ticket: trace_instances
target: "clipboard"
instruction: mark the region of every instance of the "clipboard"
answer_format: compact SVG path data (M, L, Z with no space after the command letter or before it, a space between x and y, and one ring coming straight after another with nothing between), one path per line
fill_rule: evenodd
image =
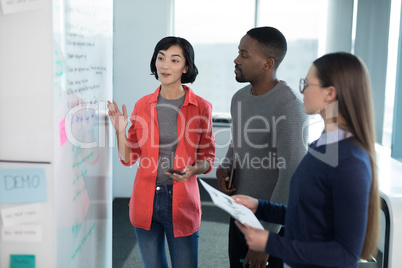
M264 230L264 228L260 222L256 217L252 211L243 205L236 203L233 198L223 193L211 186L200 178L198 179L210 196L214 204L228 213L234 218L238 220L241 224L247 224L255 228L259 229Z

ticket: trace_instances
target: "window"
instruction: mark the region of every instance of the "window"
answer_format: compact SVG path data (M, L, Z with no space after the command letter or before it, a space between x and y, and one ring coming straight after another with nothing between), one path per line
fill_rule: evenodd
M383 134L382 145L387 148L391 149L392 132L393 122L394 105L395 97L396 75L397 64L398 54L398 46L400 18L401 2L399 1L391 1L391 8L390 27L389 31L388 52L387 76L386 80L385 103L384 119Z
M288 51L286 56L278 69L278 78L287 82L291 88L298 92L299 79L305 77L313 61L320 55L324 53L325 46L327 14L327 1L317 0L307 0L303 1L295 0L285 0L281 1L267 0L259 0L257 27L266 25L274 27L280 30L286 36L288 47ZM323 121L319 115L310 116L309 131L309 142L316 140L320 135L323 129Z
M239 42L248 30L256 26L272 26L277 28L286 36L288 43L288 52L278 71L278 79L286 81L297 93L299 79L305 76L312 63L323 52L325 38L327 1L319 0L285 0L281 1L267 0L206 0L202 1L190 0L175 0L174 15L174 35L184 37L193 45L196 55L196 64L199 69L199 75L194 83L190 86L198 94L211 102L215 113L230 113L230 99L237 90L246 85L236 82L234 72L234 60L237 55ZM310 125L310 137L316 139L322 130L318 118L312 117L313 125Z
M174 35L182 37L186 39L193 45L195 52L195 62L199 70L199 74L195 82L189 85L197 94L211 102L215 113L229 113L230 109L230 101L233 94L244 85L240 84L235 80L234 67L234 60L237 56L238 48L238 44L242 36L250 29L254 27L255 0L250 0L175 0L174 15Z
M267 0L260 0L259 2L257 26L271 26L277 28L285 35L288 45L288 53L278 69L278 78L287 82L291 87L297 91L300 78L305 77L313 61L321 54L324 49L326 22L326 1L318 0L285 0L281 1Z

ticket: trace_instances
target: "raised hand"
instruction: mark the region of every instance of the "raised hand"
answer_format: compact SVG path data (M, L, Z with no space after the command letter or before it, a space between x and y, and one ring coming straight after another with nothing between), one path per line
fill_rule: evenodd
M119 134L120 133L125 132L128 124L128 120L127 111L125 104L122 105L123 115L120 111L115 101L114 100L112 104L109 100L107 103L109 117L113 126Z

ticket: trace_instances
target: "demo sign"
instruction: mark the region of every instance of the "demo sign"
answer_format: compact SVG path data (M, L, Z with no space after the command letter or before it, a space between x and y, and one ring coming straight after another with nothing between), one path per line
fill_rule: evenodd
M47 193L46 180L45 169L41 168L29 168L25 169L0 169L0 203L24 203L45 202L47 199Z

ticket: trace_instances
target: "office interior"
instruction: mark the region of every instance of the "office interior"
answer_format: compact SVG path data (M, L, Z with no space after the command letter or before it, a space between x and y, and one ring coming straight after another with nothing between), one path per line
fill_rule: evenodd
M226 152L230 137L230 101L232 94L245 85L235 82L233 70L239 40L250 28L267 25L278 28L288 39L288 52L278 71L278 78L287 81L296 92L299 79L305 76L312 62L322 54L338 51L350 52L361 57L368 67L373 90L377 142L376 146L378 161L382 208L381 217L381 235L378 246L380 254L376 262L360 263L361 267L400 267L402 263L402 224L402 81L401 0L395 0L203 0L92 1L54 0L18 1L0 0L0 169L0 267L11 267L13 261L21 260L35 265L30 267L113 267L112 207L113 201L130 198L137 166L123 167L118 158L115 138L106 114L106 101L113 99L120 105L125 104L130 114L137 99L156 90L159 84L150 73L149 62L155 45L163 36L174 35L184 37L193 44L200 74L190 87L213 104L214 114L213 132L217 143L216 164L211 172L200 177L212 185L216 185L215 169ZM312 115L308 125L310 132L309 141L317 139L322 129L322 122ZM6 219L7 215L23 215L30 211L32 215ZM216 252L211 251L199 259L211 259Z

